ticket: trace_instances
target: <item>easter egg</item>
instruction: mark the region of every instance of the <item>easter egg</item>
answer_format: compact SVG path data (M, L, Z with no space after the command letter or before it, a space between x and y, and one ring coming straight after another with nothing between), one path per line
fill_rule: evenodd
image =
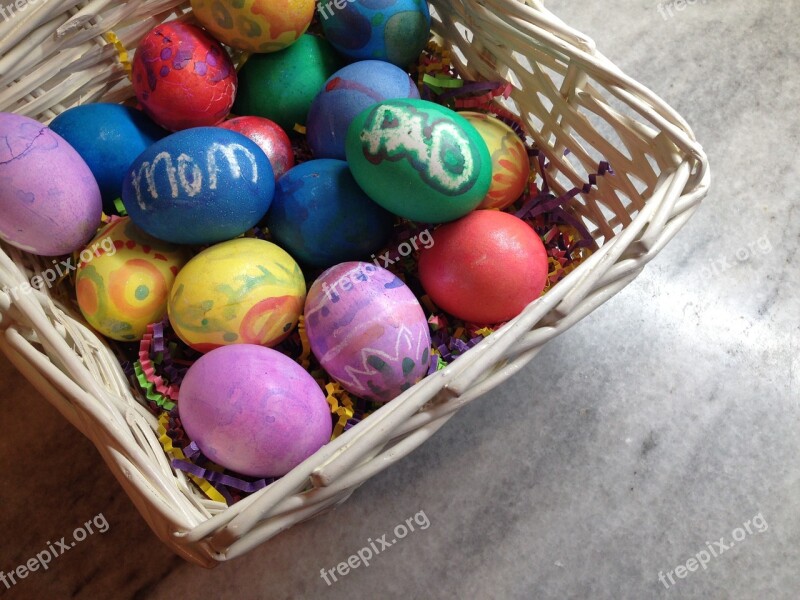
M102 205L100 190L89 167L77 152L60 136L40 123L27 117L0 112L0 130L2 137L0 148L0 239L22 250L41 255L52 256L67 254L80 249L92 238L100 224Z
M346 140L346 156L354 177L363 190L375 201L394 214L414 221L437 223L454 220L476 208L488 192L491 182L491 158L485 143L472 125L457 113L435 103L414 99L395 99L380 102L361 112L351 123Z
M548 257L542 241L532 228L514 215L494 210L478 210L454 222L443 225L433 232L434 244L421 249L419 259L419 277L425 291L433 302L445 311L462 320L481 325L502 323L518 315L530 303L540 296L545 286L548 272Z
M190 24L173 21L157 26L141 40L134 57L131 77L136 96L147 114L157 123L168 130L176 131L194 127L217 125L222 122L231 110L237 87L237 74L231 59L220 43L200 28Z
M104 212L109 215L118 213L113 201L121 197L122 182L133 160L155 142L166 136L168 132L156 125L141 111L117 104L97 103L74 107L63 112L50 123L50 128L66 140L80 154L91 170L99 186L102 197Z
M416 61L430 38L431 18L426 0L346 0L321 0L319 8L322 27L327 38L341 54L355 60L374 59L387 61L405 69Z
M345 159L345 144L348 128L355 117L365 109L376 102L397 98L419 98L419 91L407 73L399 68L386 62L370 60L353 63L339 70L330 77L312 103L307 120L307 140L315 157Z
M304 309L306 330L312 351L324 369L350 393L375 402L387 402L413 385L426 375L429 367L431 338L425 314L412 291L394 274L371 263L347 261L327 270L311 285Z
M123 183L122 199L128 213L139 227L154 237L178 244L206 244L234 238L256 225L269 208L274 193L275 181L270 163L263 151L252 141L242 134L215 127L202 127L177 132L155 143L134 160Z
M318 159L302 163L284 175L277 183L275 196L265 221L274 240L288 251L302 263L316 267L328 267L340 262L366 257L382 248L393 230L393 216L371 200L357 185L350 172L346 162L333 159Z
M341 61L329 43L321 38L306 33L289 47L279 52L268 54L253 54L239 71L240 87L233 110L235 114L245 116L258 116L270 119L287 131L293 131L296 124L304 125L310 107L314 98L328 78L342 66Z
M154 239L136 227L129 218L125 217L108 224L80 254L76 278L76 292L79 308L90 325L107 337L120 341L141 340L149 324L159 321L166 315L168 295L177 274L190 257L186 249Z
M188 370L181 385L178 412L187 435L211 461L240 474L256 477L278 477L286 474L328 442L332 434L332 417L325 395L312 377L296 362L277 351L260 346L244 344L215 349L197 360Z
M197 254L178 274L168 302L168 314L173 329L183 341L200 352L205 352L220 346L235 344L253 344L273 346L287 337L296 324L302 311L306 292L305 280L299 267L292 257L277 245L259 239L241 238L215 245Z
M254 53L266 53L280 50L292 44L305 32L312 20L315 8L315 0L190 0L194 15L202 25L220 41L234 48Z
M267 156L273 169L275 178L277 179L296 164L291 142L285 131L273 121L259 117L238 117L223 122L219 127L243 134L257 144Z
M473 125L487 145L492 161L492 181L489 191L478 208L483 209L503 209L517 200L525 190L530 174L530 163L524 143L514 131L505 123L491 115L469 111L463 111L458 113Z

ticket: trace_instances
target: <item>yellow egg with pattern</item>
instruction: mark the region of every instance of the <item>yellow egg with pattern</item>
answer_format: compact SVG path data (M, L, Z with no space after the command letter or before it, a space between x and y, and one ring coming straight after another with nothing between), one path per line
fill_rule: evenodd
M134 225L128 216L107 224L80 254L76 277L76 294L79 307L89 324L105 336L118 341L136 341L143 337L148 324L159 321L166 315L169 292L177 274L190 257L185 248L152 238Z
M232 47L254 53L265 53L279 51L294 43L307 29L313 18L316 4L314 0L192 0L191 5L195 16L206 29L220 41Z
M513 129L501 120L489 114L470 111L460 111L459 114L473 125L488 147L492 163L492 181L489 191L477 209L502 209L517 201L524 191L530 175L530 163L525 146Z
M174 331L186 343L200 352L206 352L221 346L236 344L251 344L274 346L287 337L296 324L303 309L306 293L305 279L297 263L288 253L273 243L253 238L239 238L212 246L191 259L180 273L171 292L168 307L169 319Z

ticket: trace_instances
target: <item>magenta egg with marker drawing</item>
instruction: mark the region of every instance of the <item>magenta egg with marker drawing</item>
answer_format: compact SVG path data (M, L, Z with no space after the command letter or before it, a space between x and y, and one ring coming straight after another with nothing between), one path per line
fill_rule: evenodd
M431 340L428 323L421 306L411 290L395 275L387 270L366 262L345 262L326 270L313 284L307 296L304 313L307 334L312 351L324 369L350 393L375 402L388 402L419 381L428 372Z
M332 417L325 395L314 379L296 362L277 351L257 345L241 344L214 349L202 357L190 367L183 381L178 402L178 411L187 435L210 460L240 474L257 477L276 477L284 475L328 442L332 433Z
M80 249L92 238L101 221L102 205L100 189L89 167L74 148L48 127L30 118L10 113L0 113L0 239L20 249L40 255L51 256L67 254Z

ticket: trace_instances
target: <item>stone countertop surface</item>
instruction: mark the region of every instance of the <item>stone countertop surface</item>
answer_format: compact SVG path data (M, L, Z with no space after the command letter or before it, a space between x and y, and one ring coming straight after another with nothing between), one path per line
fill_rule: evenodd
M799 148L800 144L800 13L794 3L626 0L610 4L551 1L547 6L567 22L596 40L600 50L627 73L664 97L693 127L710 158L715 183L700 210L634 282L606 304L548 345L521 373L464 409L419 450L363 485L338 509L288 530L243 557L209 571L184 563L155 538L91 445L26 383L3 356L0 360L4 399L0 404L1 531L0 568L7 573L99 514L108 525L9 589L0 583L2 598L226 598L623 599L674 598L733 599L797 599L800 588L800 268ZM320 575L408 520L416 518L416 530L328 586Z

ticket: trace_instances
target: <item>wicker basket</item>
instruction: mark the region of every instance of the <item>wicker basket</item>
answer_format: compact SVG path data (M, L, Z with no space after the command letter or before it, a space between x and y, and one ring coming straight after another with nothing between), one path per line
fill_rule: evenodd
M576 197L572 207L596 241L596 250L586 261L516 318L446 368L430 376L327 445L280 480L230 507L207 499L183 474L172 469L156 435L157 420L134 396L113 352L84 323L69 301L37 290L17 297L0 291L0 346L12 362L59 411L93 443L154 532L180 555L206 567L238 556L280 532L345 500L361 483L411 452L447 422L461 406L480 396L522 368L549 341L595 309L627 285L686 222L707 192L710 178L706 156L684 120L652 92L628 77L596 50L593 41L564 24L537 0L431 0L435 31L450 45L454 62L466 79L507 80L514 85L509 107L520 114L547 161L545 173L556 195L585 184L602 159L614 169ZM132 96L122 59L155 24L186 13L188 3L174 0L73 0L39 1L0 25L0 110L27 115L46 122L73 105L99 100L120 102ZM0 250L0 288L18 286L51 263L4 245Z

